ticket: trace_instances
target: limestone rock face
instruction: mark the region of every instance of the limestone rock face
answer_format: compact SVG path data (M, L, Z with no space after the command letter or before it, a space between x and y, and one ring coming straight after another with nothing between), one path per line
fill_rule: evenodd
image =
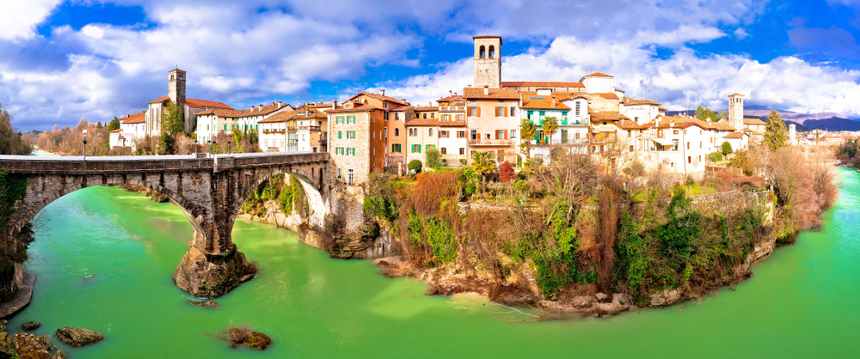
M69 345L76 347L78 347L95 343L104 339L103 335L97 332L91 330L72 327L65 327L57 330L56 337L61 341Z
M174 282L178 287L195 296L206 298L214 298L222 296L242 284L242 278L249 269L249 264L244 255L236 250L224 256L214 256L204 254L192 245L173 275Z
M52 359L53 357L49 351L50 345L41 338L31 333L16 333L13 338L13 342L20 359Z
M663 291L656 293L651 296L650 302L651 306L667 306L676 303L681 299L683 292L682 288L675 288L671 289L667 289Z

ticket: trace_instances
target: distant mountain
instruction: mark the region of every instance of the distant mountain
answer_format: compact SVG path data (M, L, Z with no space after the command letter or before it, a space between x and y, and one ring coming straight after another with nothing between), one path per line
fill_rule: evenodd
M830 112L803 114L789 111L783 111L777 110L787 124L795 123L797 132L803 132L817 129L831 131L860 131L860 121L851 119L841 114ZM765 121L772 109L762 106L746 106L744 109L744 117L754 117ZM682 111L668 111L666 115L673 116L684 114L694 116L696 110L684 110ZM716 112L729 112L725 109Z

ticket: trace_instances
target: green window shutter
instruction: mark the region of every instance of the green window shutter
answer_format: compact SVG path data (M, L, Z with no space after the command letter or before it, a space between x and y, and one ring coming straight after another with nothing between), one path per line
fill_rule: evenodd
M340 131L338 131L338 139L341 139L342 137L342 132Z

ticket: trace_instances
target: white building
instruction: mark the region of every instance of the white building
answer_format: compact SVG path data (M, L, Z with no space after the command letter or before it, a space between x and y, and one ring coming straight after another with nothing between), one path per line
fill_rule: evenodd
M120 128L110 132L110 147L134 147L134 142L139 139L143 138L147 135L145 119L145 113L138 113L136 114L130 114L125 117L118 119L120 123Z

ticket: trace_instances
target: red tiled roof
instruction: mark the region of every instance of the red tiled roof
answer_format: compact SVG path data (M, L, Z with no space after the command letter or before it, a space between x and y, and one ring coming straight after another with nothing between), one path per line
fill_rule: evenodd
M488 95L484 95L484 88L464 88L464 97L467 99L500 99L519 100L519 96L515 90L511 89L492 88L488 88Z
M210 108L210 109L202 111L195 113L196 116L201 116L214 114L220 117L229 117L236 118L241 117L245 115L250 111L248 110L238 110L232 109L214 108Z
M658 107L658 110L663 111L668 111L666 108L662 107Z
M144 123L145 121L145 113L138 113L134 114L131 114L125 117L118 119L121 123L126 124L131 124Z
M371 111L379 109L368 104L353 103L351 108L346 107L347 104L344 105L344 107L340 107L335 110L330 110L326 112L330 114L335 113L361 112Z
M624 93L626 92L620 89L616 88L615 87L615 91L618 92Z
M586 77L608 77L613 78L613 76L608 75L598 72L596 72L589 75L583 76Z
M701 120L695 119L679 116L662 116L659 120L657 127L660 128L680 128L685 129L693 126L697 126L705 130L710 130L710 125L706 122Z
M616 94L612 93L599 93L598 95L603 98L608 99L613 99L618 100L619 98Z
M551 95L539 95L535 92L521 92L522 100L522 108L527 109L541 109L564 110L569 110L571 108L562 103L561 99Z
M362 91L362 92L353 96L346 101L351 101L360 96L363 95L383 101L387 101L402 105L410 105L404 101L391 97L379 94L375 94Z
M625 98L624 103L626 105L638 105L647 104L649 105L660 106L661 104L654 101L645 99L639 100L632 99L628 98Z
M502 82L501 85L502 88L511 87L536 87L540 86L545 87L567 87L584 88L585 86L580 82L554 82L532 81L510 81L506 82Z
M464 101L465 100L463 96L461 95L452 95L435 101L438 103L445 102L447 102Z
M764 122L757 118L744 118L743 123L746 125L765 125L765 122Z
M616 111L606 111L602 112L598 112L590 114L592 121L608 121L625 120L629 120L629 118L620 113Z
M739 96L744 97L744 95L738 93L734 93L734 94L729 95L729 97L735 96Z
M721 121L714 122L710 122L709 124L711 129L723 131L735 131L735 128L734 128L724 121L720 120Z
M434 106L425 106L423 107L419 106L414 107L414 108L416 112L428 112L437 111L439 110L438 107Z
M413 106L396 105L397 104L390 106L389 107L389 111L394 112L403 112L411 108L413 108Z
M115 129L117 130L107 131L110 133L115 133L122 132L122 129Z
M743 134L744 136L745 134L741 132L732 132L730 133L725 135L724 138L742 138Z
M296 111L286 111L279 113L258 122L259 124L268 123L277 123L286 122L296 117L297 113Z
M233 109L233 108L223 103L219 102L203 100L193 99L186 99L185 102L186 105L193 108L218 108ZM156 103L162 103L170 100L169 96L165 96L149 102L149 104Z

